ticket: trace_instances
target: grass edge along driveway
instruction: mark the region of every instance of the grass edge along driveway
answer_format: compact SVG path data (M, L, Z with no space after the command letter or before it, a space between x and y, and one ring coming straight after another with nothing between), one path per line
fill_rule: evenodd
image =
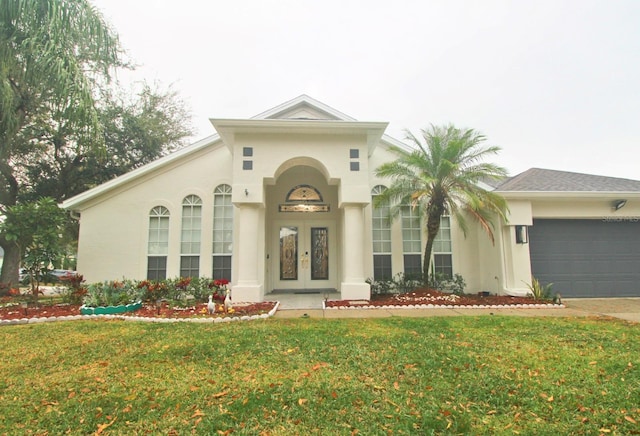
M86 321L1 327L0 434L276 434L640 434L640 327L620 321L598 319L494 317L347 319L281 319L220 325L135 323L119 321Z

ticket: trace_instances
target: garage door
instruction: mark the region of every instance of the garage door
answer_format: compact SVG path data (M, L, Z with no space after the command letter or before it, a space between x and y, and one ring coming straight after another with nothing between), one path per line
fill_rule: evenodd
M640 296L640 221L635 219L621 220L569 220L535 219L529 233L532 274L544 284L553 282L553 292L560 292L563 297L617 297Z

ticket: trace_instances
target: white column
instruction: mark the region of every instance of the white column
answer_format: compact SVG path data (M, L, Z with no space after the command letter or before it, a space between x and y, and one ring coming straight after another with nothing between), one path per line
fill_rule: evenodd
M259 279L259 266L258 259L260 254L258 240L260 233L260 213L258 204L238 204L238 221L239 221L237 242L238 246L234 251L234 256L238 256L237 261L237 267L235 284L232 288L232 297L235 302L258 302L264 300L263 287Z
M357 203L353 204L347 204L343 205L344 213L343 246L343 280L341 284L341 298L354 300L359 299L370 299L370 286L365 282L364 271L364 243L365 239L364 234L364 204Z

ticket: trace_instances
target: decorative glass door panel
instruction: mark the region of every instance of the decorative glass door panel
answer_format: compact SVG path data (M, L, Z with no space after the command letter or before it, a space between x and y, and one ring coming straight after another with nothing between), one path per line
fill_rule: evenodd
M311 239L310 243L311 247L311 280L329 280L329 263L328 228L324 227L311 227Z
M281 227L279 235L280 244L280 280L298 280L298 227Z

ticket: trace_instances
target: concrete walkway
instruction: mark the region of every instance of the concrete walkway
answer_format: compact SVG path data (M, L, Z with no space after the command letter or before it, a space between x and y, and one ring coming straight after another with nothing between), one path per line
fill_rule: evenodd
M278 318L365 318L373 318L399 316L412 317L443 316L463 316L496 315L539 317L543 316L566 317L613 317L633 322L640 323L640 297L620 298L605 298L563 299L565 307L547 308L514 308L504 309L500 308L480 309L364 309L342 310L332 309L322 310L323 296L316 294L299 295L287 294L267 295L281 302L280 307L273 317ZM329 299L339 299L339 294L330 294Z

